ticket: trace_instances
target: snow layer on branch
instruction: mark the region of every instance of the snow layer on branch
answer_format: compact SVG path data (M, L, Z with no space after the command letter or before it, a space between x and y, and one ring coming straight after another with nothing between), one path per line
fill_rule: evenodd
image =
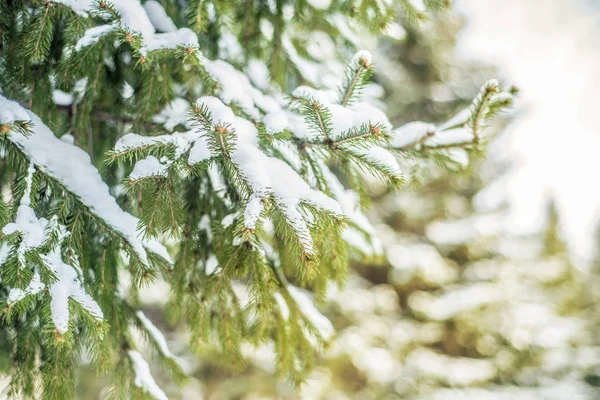
M45 231L48 221L44 218L38 219L30 205L29 198L29 189L24 195L20 205L17 211L16 221L5 226L2 231L4 235L9 235L15 232L20 232L22 236L22 240L19 246L23 253L34 248L41 246L46 238Z
M78 14L84 17L88 17L88 12L92 9L94 2L93 0L52 0L53 4L54 3L62 4L71 8Z
M72 104L74 100L73 95L70 94L60 90L54 90L52 94L52 99L55 104L59 106L69 106Z
M352 149L351 152L362 156L369 161L375 164L383 166L387 170L391 173L399 177L404 176L398 162L392 153L382 147L376 146L372 146L366 149L360 148L356 149Z
M157 30L163 32L173 32L177 30L177 28L160 3L154 0L147 0L143 6L151 22L156 29Z
M7 298L7 304L11 305L16 303L22 300L27 296L36 294L45 288L45 284L41 280L39 273L35 271L33 276L27 287L25 289L13 288L11 289Z
M166 357L174 359L174 355L170 351L168 347L167 342L163 334L145 315L142 311L137 311L136 315L138 319L147 333L155 344L162 355Z
M127 134L117 141L114 151L117 154L144 148L156 144L171 144L175 146L175 158L179 157L190 149L190 148L200 137L200 133L194 130L191 130L186 132L178 132L171 134L155 136L144 136L133 133Z
M393 148L401 148L421 140L429 134L434 134L436 131L436 127L432 124L418 121L416 122L412 122L395 129L391 133L391 138L390 143Z
M129 350L128 355L132 363L132 366L135 374L134 385L142 389L142 390L158 400L168 400L168 398L162 389L159 387L151 374L149 364L144 359L140 353L134 350Z
M372 53L367 50L361 50L357 52L356 52L353 57L350 63L350 65L354 65L365 63L368 65L372 64Z
M21 240L17 249L17 253L18 259L23 267L25 264L25 253L31 250L42 246L48 237L46 229L48 225L48 220L44 218L38 218L33 210L30 206L31 202L30 200L33 177L35 170L33 165L29 165L26 181L26 186L17 211L15 222L8 223L2 230L3 235L9 235L18 231L21 236Z
M471 115L471 111L470 108L465 108L458 113L446 122L438 127L439 130L445 130L456 127L461 127L466 125Z
M150 177L154 177L159 176L166 177L168 165L161 163L155 156L149 156L144 159L137 162L133 170L129 176L130 180L134 181Z
M436 145L448 145L460 143L465 142L471 142L474 140L473 131L469 128L457 128L439 132L426 142L427 144Z
M288 288L289 293L296 303L301 313L311 324L318 332L321 337L326 340L331 338L334 333L334 329L331 323L324 315L319 312L312 301L310 293L306 291L290 285Z
M381 125L387 131L391 130L392 126L389 120L383 111L367 103L356 103L349 107L346 107L338 104L324 103L331 113L332 117L332 132L331 139L335 140L343 134L353 128L360 127L364 125Z
M103 315L102 311L93 298L87 293L83 287L76 270L71 266L63 262L61 256L59 248L56 248L47 255L42 256L45 265L53 272L57 279L50 284L51 307L52 319L58 331L63 333L68 330L70 316L69 309L69 298L75 301L94 318L101 322Z
M36 115L22 107L17 103L0 96L0 108L3 121L8 123L18 120L32 120L31 135L26 137L16 132L10 133L9 140L19 147L30 161L39 169L62 184L67 190L75 195L91 212L102 220L112 229L124 237L144 264L148 264L146 249L159 255L170 262L169 255L165 247L155 240L142 240L137 233L138 219L121 209L114 198L110 194L107 186L103 181L95 167L91 164L88 154L81 149L58 139Z
M47 235L46 228L49 222L44 218L38 219L30 205L30 198L34 169L33 165L30 165L26 181L26 188L20 202L15 222L7 224L2 231L3 235L8 235L18 231L21 235L22 239L17 250L18 258L20 263L25 267L25 253L30 250L39 247L46 241ZM34 270L34 274L28 286L23 290L18 288L14 288L10 290L7 300L7 304L14 304L29 295L36 294L44 289L45 285L41 282L39 273ZM8 255L13 249L3 244L3 256L1 264L5 262Z
M188 116L187 116L190 104L184 99L178 97L168 104L166 107L153 117L153 122L163 124L166 130L172 131L178 125L186 126L189 130L191 127L188 121Z
M50 284L51 308L52 319L58 331L62 333L67 331L70 317L69 308L69 297L76 301L97 320L102 320L103 316L102 310L94 300L84 289L75 269L62 261L60 247L54 247L48 255L41 255L44 264L53 274L56 279ZM7 224L3 229L3 234L10 234L18 231L22 236L22 240L17 250L19 261L25 267L25 252L38 247L45 243L51 231L57 229L59 236L59 242L68 235L65 228L56 224L56 217L50 222L44 218L38 218L30 205L30 200L34 170L33 163L29 168L26 180L26 188L22 197L15 222ZM10 290L7 300L7 304L13 304L23 299L27 296L37 294L46 287L40 278L39 271L35 270L31 280L25 289L14 288Z
M241 108L243 112L253 119L260 120L260 110L267 112L280 109L279 104L271 97L265 95L251 84L247 76L228 63L221 60L211 61L203 58L202 62L207 71L219 84L219 89L218 93L219 97L224 103L228 104L232 103Z
M426 11L426 5L424 1L425 0L408 0L417 11L421 11L422 12Z
M358 250L365 255L369 256L373 255L374 251L373 247L367 240L365 234L361 232L356 229L350 227L346 227L342 233L342 236L345 242L350 246Z
M245 214L245 226L253 230L263 206L259 200L273 195L278 208L282 211L288 222L295 230L306 252L310 254L314 252L312 240L306 220L298 208L302 202L334 214L341 215L342 211L338 203L321 192L313 190L290 166L280 159L268 156L260 150L258 143L258 132L255 126L247 120L233 115L230 108L214 97L202 97L196 102L207 107L214 119L218 117L219 123L228 125L236 134L236 145L231 155L233 161L246 181L251 187L253 195L248 203L249 209Z
M185 28L174 30L170 30L165 33L156 33L155 28L149 17L148 13L141 4L139 0L122 0L111 2L111 3L120 16L120 22L123 27L142 36L143 45L142 43L141 53L144 54L148 51L152 51L166 49L174 49L179 46L198 47L197 35L189 29ZM89 12L97 8L95 2L91 0L53 0L54 2L63 4L69 7L82 16L87 16ZM149 8L153 19L164 28L173 28L165 20L166 15L162 16L155 6L150 5Z
M216 272L219 266L218 260L214 254L211 254L207 260L205 264L205 272L207 275L211 275Z
M101 25L93 27L89 29L85 32L83 37L78 40L75 46L75 51L79 51L83 48L89 46L98 42L100 38L116 30L116 25Z
M361 210L359 196L353 191L345 188L334 174L329 169L324 162L319 162L319 165L328 188L335 198L341 205L344 215L348 217L352 223L356 225L361 230L369 234L374 234L374 229L363 212Z

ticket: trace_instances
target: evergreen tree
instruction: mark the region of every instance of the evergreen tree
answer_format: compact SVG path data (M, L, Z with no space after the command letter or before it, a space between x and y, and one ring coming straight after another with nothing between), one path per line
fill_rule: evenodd
M493 228L501 225L502 213L479 214L473 204L473 198L489 180L476 175L449 174L436 166L419 164L420 170L428 170L429 177L418 184L391 195L377 188L371 191L373 205L370 219L376 222L376 236L381 237L389 262L377 263L370 259L354 262L346 285L340 290L330 288L323 311L335 327L337 338L330 351L325 353L298 393L294 389L272 379L274 350L270 344L242 348L250 361L243 373L227 374L200 364L193 375L200 384L193 392L226 399L284 398L323 399L418 399L433 400L596 399L600 361L597 334L598 324L597 275L582 272L571 260L559 235L559 220L551 201L547 205L548 224L544 231L523 237L513 237ZM461 66L458 60L432 56L425 59L407 56L402 65L377 71L376 77L392 95L386 99L390 115L396 114L395 122L412 117L435 121L461 107L474 88L467 83L489 72L489 66ZM407 26L406 37L399 43L384 43L385 52L391 54L452 54L447 47L457 24L454 17L443 15L435 19L435 23L414 31ZM405 98L419 99L420 107L414 107ZM484 174L493 179L495 170ZM388 74L403 80L386 79ZM468 71L466 76L456 71Z
M365 177L370 175L396 189L424 158L454 170L468 162L468 153L481 150L485 121L510 102L513 94L502 91L497 81L486 82L471 106L444 124L413 123L394 129L383 111L362 96L374 71L374 61L369 51L355 51L353 37L376 35L387 28L398 10L412 23L425 18L425 11L445 8L446 0L382 2L378 1L176 1L0 0L0 127L3 156L1 179L4 198L0 205L3 233L0 250L2 369L11 378L7 394L16 398L73 399L77 366L85 359L97 373L111 373L108 398L146 397L167 398L150 373L150 365L136 340L138 330L146 336L160 365L177 381L185 380L184 370L151 320L140 309L140 287L159 278L171 287L165 314L170 323L187 322L191 349L233 369L243 367L242 346L272 343L276 354L276 372L299 382L314 365L314 350L330 344L333 326L316 308L332 282L342 285L347 275L348 254L360 256L379 246L363 212L368 203Z

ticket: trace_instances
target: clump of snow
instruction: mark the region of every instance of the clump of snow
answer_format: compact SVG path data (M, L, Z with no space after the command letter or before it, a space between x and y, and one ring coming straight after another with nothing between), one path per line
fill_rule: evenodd
M436 133L436 128L433 124L422 122L412 122L393 130L390 134L391 138L390 145L395 148L401 148L411 144L416 143L425 137Z
M132 363L132 366L135 374L134 385L140 388L151 396L158 400L168 400L168 398L162 389L159 387L151 374L149 364L144 359L140 353L134 350L129 350L128 355Z
M197 142L200 135L196 130L191 130L184 132L176 132L172 134L153 136L144 136L132 133L127 134L117 141L115 145L114 152L117 154L138 149L142 149L155 144L172 144L175 148L175 158L177 158L189 150L192 145Z
M142 326L148 334L157 347L161 354L165 357L175 359L175 356L171 352L168 347L167 342L163 334L145 315L142 311L137 311L136 315Z
M368 66L372 64L373 60L372 59L372 54L367 50L361 50L357 52L356 52L352 59L350 64L364 64Z
M99 39L115 31L118 28L114 25L110 25L106 24L97 26L87 29L83 36L78 40L75 46L75 51L79 52L85 47L91 46L99 41Z
M134 181L150 177L167 177L167 170L168 166L160 162L155 156L149 156L142 160L138 161L135 165L133 170L129 176L130 181Z
M248 63L245 72L254 86L255 86L259 89L264 90L267 88L270 82L270 74L267 66L261 61L257 59L251 59Z
M52 99L55 104L59 106L68 106L72 104L74 100L73 95L70 94L60 90L54 90L52 94Z
M95 301L85 290L76 270L71 266L63 262L61 256L59 248L55 248L50 254L41 256L45 265L53 272L57 279L50 284L51 307L52 319L58 331L62 333L66 332L68 328L70 316L69 309L69 299L72 299L79 303L83 309L100 322L104 316L99 306Z
M411 5L418 11L422 12L426 11L426 5L424 1L425 0L408 0Z
M13 288L11 289L7 298L7 304L11 305L16 303L22 300L27 296L37 294L45 288L45 284L41 280L39 273L35 271L33 276L27 287L25 289Z
M207 260L205 264L205 272L207 275L211 275L216 271L219 266L218 260L214 254L211 254L209 258Z
M265 95L251 84L247 76L225 61L220 60L212 61L203 58L203 64L208 72L219 84L219 89L218 93L219 97L224 103L228 104L232 103L241 108L244 113L253 118L259 120L260 118L260 110L267 112L276 110L280 108L276 101L272 98Z
M47 233L46 228L48 225L48 220L44 218L38 219L34 211L30 206L32 200L30 200L33 177L35 170L32 163L29 167L26 182L26 189L24 192L19 205L15 222L9 223L1 230L4 235L9 235L19 231L22 239L17 249L18 261L25 267L25 253L33 249L40 247L47 240Z
M153 122L163 124L168 131L173 131L174 127L178 125L182 125L189 129L191 128L187 114L190 106L189 102L182 98L178 97L171 102L166 107L153 117Z
M93 0L52 0L53 3L57 3L62 4L71 8L78 14L84 17L87 17L89 13L92 9L94 2Z
M165 32L173 32L177 30L177 28L162 6L158 1L154 0L149 0L144 3L143 7L147 14L149 19L153 25L158 31Z
M308 0L308 3L315 8L321 10L325 10L329 8L331 4L331 0Z

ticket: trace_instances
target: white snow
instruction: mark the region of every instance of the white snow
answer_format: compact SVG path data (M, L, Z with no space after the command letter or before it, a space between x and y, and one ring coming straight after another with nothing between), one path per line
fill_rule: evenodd
M241 108L244 113L254 119L260 120L260 110L267 112L276 110L280 108L276 101L272 98L265 95L251 84L247 76L226 62L221 60L214 61L203 59L202 62L207 71L219 84L218 96L224 103L228 104L232 103Z
M113 32L118 28L114 25L110 25L106 24L97 26L87 29L83 36L77 42L75 46L75 51L79 52L82 48L90 46L98 42L100 38Z
M408 0L411 5L418 11L422 12L426 11L426 5L424 1L425 0Z
M48 225L48 220L44 218L38 219L34 211L30 206L31 202L30 198L31 194L33 175L35 171L33 164L28 167L28 173L26 179L26 188L21 199L17 212L15 222L8 223L2 230L3 235L9 235L18 231L21 235L21 240L17 249L18 260L22 266L26 266L25 257L25 253L33 249L40 247L47 239L47 233L46 228Z
M255 86L259 89L264 90L269 86L270 80L270 74L268 68L265 63L260 60L256 59L251 59L248 63L245 72L254 86Z
M362 64L371 65L373 61L372 60L372 54L367 50L361 50L357 52L356 52L353 57L350 64L352 65L357 64Z
M189 165L194 165L200 162L208 160L212 157L212 155L208 147L208 144L205 137L201 136L195 141L193 146L190 151L188 161Z
M393 130L390 134L391 137L390 144L393 148L400 148L417 142L429 134L435 134L436 130L435 125L428 123L418 121L416 122L411 122Z
M120 25L133 33L140 34L143 42L141 50L142 55L149 51L153 51L167 49L172 49L182 46L197 48L198 44L197 35L189 29L185 28L177 30L172 30L173 26L168 23L167 16L162 14L156 5L150 5L146 10L141 4L139 0L124 0L122 1L116 1L111 3L120 16ZM87 16L89 12L96 10L96 3L90 0L55 0L54 2L63 4L71 8L80 15ZM160 24L160 30L167 28L166 33L156 33L155 28L149 16L150 13L155 23Z
M449 145L464 142L471 142L474 140L473 131L469 128L456 128L439 132L431 138L432 139L427 140L427 144L434 145Z
M202 97L196 103L206 105L214 119L217 116L219 123L227 125L236 132L236 147L231 154L232 160L252 189L253 197L249 201L250 210L245 213L245 223L248 228L253 228L260 212L261 207L260 200L273 194L276 203L296 232L306 252L314 253L313 245L307 222L297 207L303 202L334 214L341 214L341 208L337 202L320 192L314 190L287 164L281 160L268 156L262 152L258 146L258 133L256 127L245 119L233 116L232 110L215 97Z
M92 0L52 0L53 4L54 3L62 4L71 8L78 14L84 17L88 17L88 13L92 8L94 1Z
M208 275L212 275L217 269L219 265L218 260L214 254L211 254L209 258L207 260L205 266L205 273Z
M52 319L58 331L62 333L67 332L70 317L69 308L69 298L77 301L85 311L101 322L103 315L102 311L93 298L86 292L78 275L76 270L71 266L63 262L61 256L59 248L56 248L47 255L42 256L45 264L55 275L57 279L50 284L51 307Z
M132 363L132 366L135 374L134 385L140 388L151 396L158 400L168 400L168 398L162 389L159 387L151 374L149 364L144 359L140 353L134 350L129 350L128 355Z
M147 0L143 6L151 22L156 29L157 30L163 32L173 32L177 30L177 28L162 6L158 1L152 0Z
M115 200L110 194L107 186L103 181L95 167L91 163L88 154L80 148L65 142L56 137L36 115L22 107L18 103L8 100L0 95L0 120L7 122L19 120L29 120L33 122L31 129L32 134L26 137L13 131L9 136L9 140L19 147L37 168L55 179L78 198L91 212L102 220L112 229L123 236L131 246L144 264L148 263L146 250L153 251L170 262L167 249L155 240L142 240L137 231L138 220L120 208Z
M436 353L432 350L420 348L409 354L406 361L407 365L422 373L436 378L448 385L457 386L468 386L480 382L485 382L493 379L496 375L496 369L492 360L478 359L463 357L452 357L445 355Z
M448 320L456 316L481 307L485 305L499 300L503 297L501 288L496 285L488 283L475 283L470 286L444 292L441 296L436 296L426 292L415 291L410 296L408 301L410 308L417 312L424 314L430 319L440 321Z
M178 97L171 102L166 107L153 117L153 122L163 124L168 131L173 131L174 127L178 125L182 125L189 129L191 128L188 117L188 111L190 106L189 102L182 98Z
M156 157L152 156L148 156L147 158L138 161L135 165L133 170L129 176L130 181L135 181L146 178L151 177L166 177L168 165L161 163Z
M289 285L287 290L296 303L300 311L303 315L313 326L318 332L323 339L328 340L334 335L334 329L331 323L324 315L319 312L313 303L310 293L302 289Z
M596 104L597 90L599 86L600 50L598 43L598 11L588 6L598 3L593 1L555 0L545 1L543 14L534 14L540 3L534 0L492 0L485 2L469 0L462 2L466 14L472 17L459 48L461 54L470 59L474 57L494 63L521 89L518 109L522 111L489 151L491 162L501 166L510 166L510 170L500 176L477 196L476 205L478 211L487 212L505 206L505 215L500 227L508 233L517 235L540 231L545 228L546 208L539 206L552 198L561 220L560 233L568 242L570 254L582 270L590 267L597 248L596 233L600 216L600 197L595 186L587 183L596 181L600 163L596 154L600 144L600 122ZM514 18L515 15L530 15L536 18Z
M57 89L53 91L52 95L52 99L55 104L59 106L68 106L72 104L74 100L73 95L70 94L60 90Z
M308 3L312 6L317 9L324 10L328 9L330 6L332 1L330 0L308 0Z
M11 289L7 298L6 302L10 305L14 304L20 301L29 295L33 295L38 293L45 288L45 284L41 280L39 273L35 271L33 276L27 287L25 289L13 288Z
M51 298L51 309L52 319L58 331L62 333L67 332L70 315L69 310L69 298L75 300L88 312L98 320L102 320L103 316L102 310L89 294L85 291L76 270L62 261L60 247L55 247L46 255L41 255L44 264L54 275L56 279L50 285L49 291ZM69 234L63 226L59 226L54 218L50 223L44 218L38 219L30 205L31 190L34 168L32 163L29 168L26 180L26 187L17 214L15 222L7 224L3 229L4 235L19 231L22 236L22 240L17 249L18 258L24 268L26 267L25 254L29 250L40 247L48 238L51 230L58 229L59 241ZM31 280L25 289L14 288L9 292L7 303L14 304L27 296L37 294L46 287L40 278L39 271L35 270Z
M175 358L171 352L168 347L167 342L163 334L145 315L142 311L137 311L136 315L145 330L157 347L160 353L165 357L171 358Z

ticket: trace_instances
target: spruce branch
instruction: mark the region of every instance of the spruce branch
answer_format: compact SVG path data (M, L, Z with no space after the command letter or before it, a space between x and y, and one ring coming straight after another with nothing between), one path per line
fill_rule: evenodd
M317 133L321 135L324 139L324 143L328 145L332 143L330 136L332 127L331 114L327 107L326 107L317 100L312 99L302 104L302 112L308 125Z
M481 128L485 122L485 116L488 111L488 107L493 95L500 91L499 84L496 80L491 80L485 84L477 98L475 99L471 108L471 116L468 121L468 125L472 129L475 145L480 141Z
M364 51L356 54L346 68L345 73L344 84L339 90L341 99L340 104L344 106L348 106L352 104L354 100L359 98L364 87L368 84L373 73L372 57L370 53Z

